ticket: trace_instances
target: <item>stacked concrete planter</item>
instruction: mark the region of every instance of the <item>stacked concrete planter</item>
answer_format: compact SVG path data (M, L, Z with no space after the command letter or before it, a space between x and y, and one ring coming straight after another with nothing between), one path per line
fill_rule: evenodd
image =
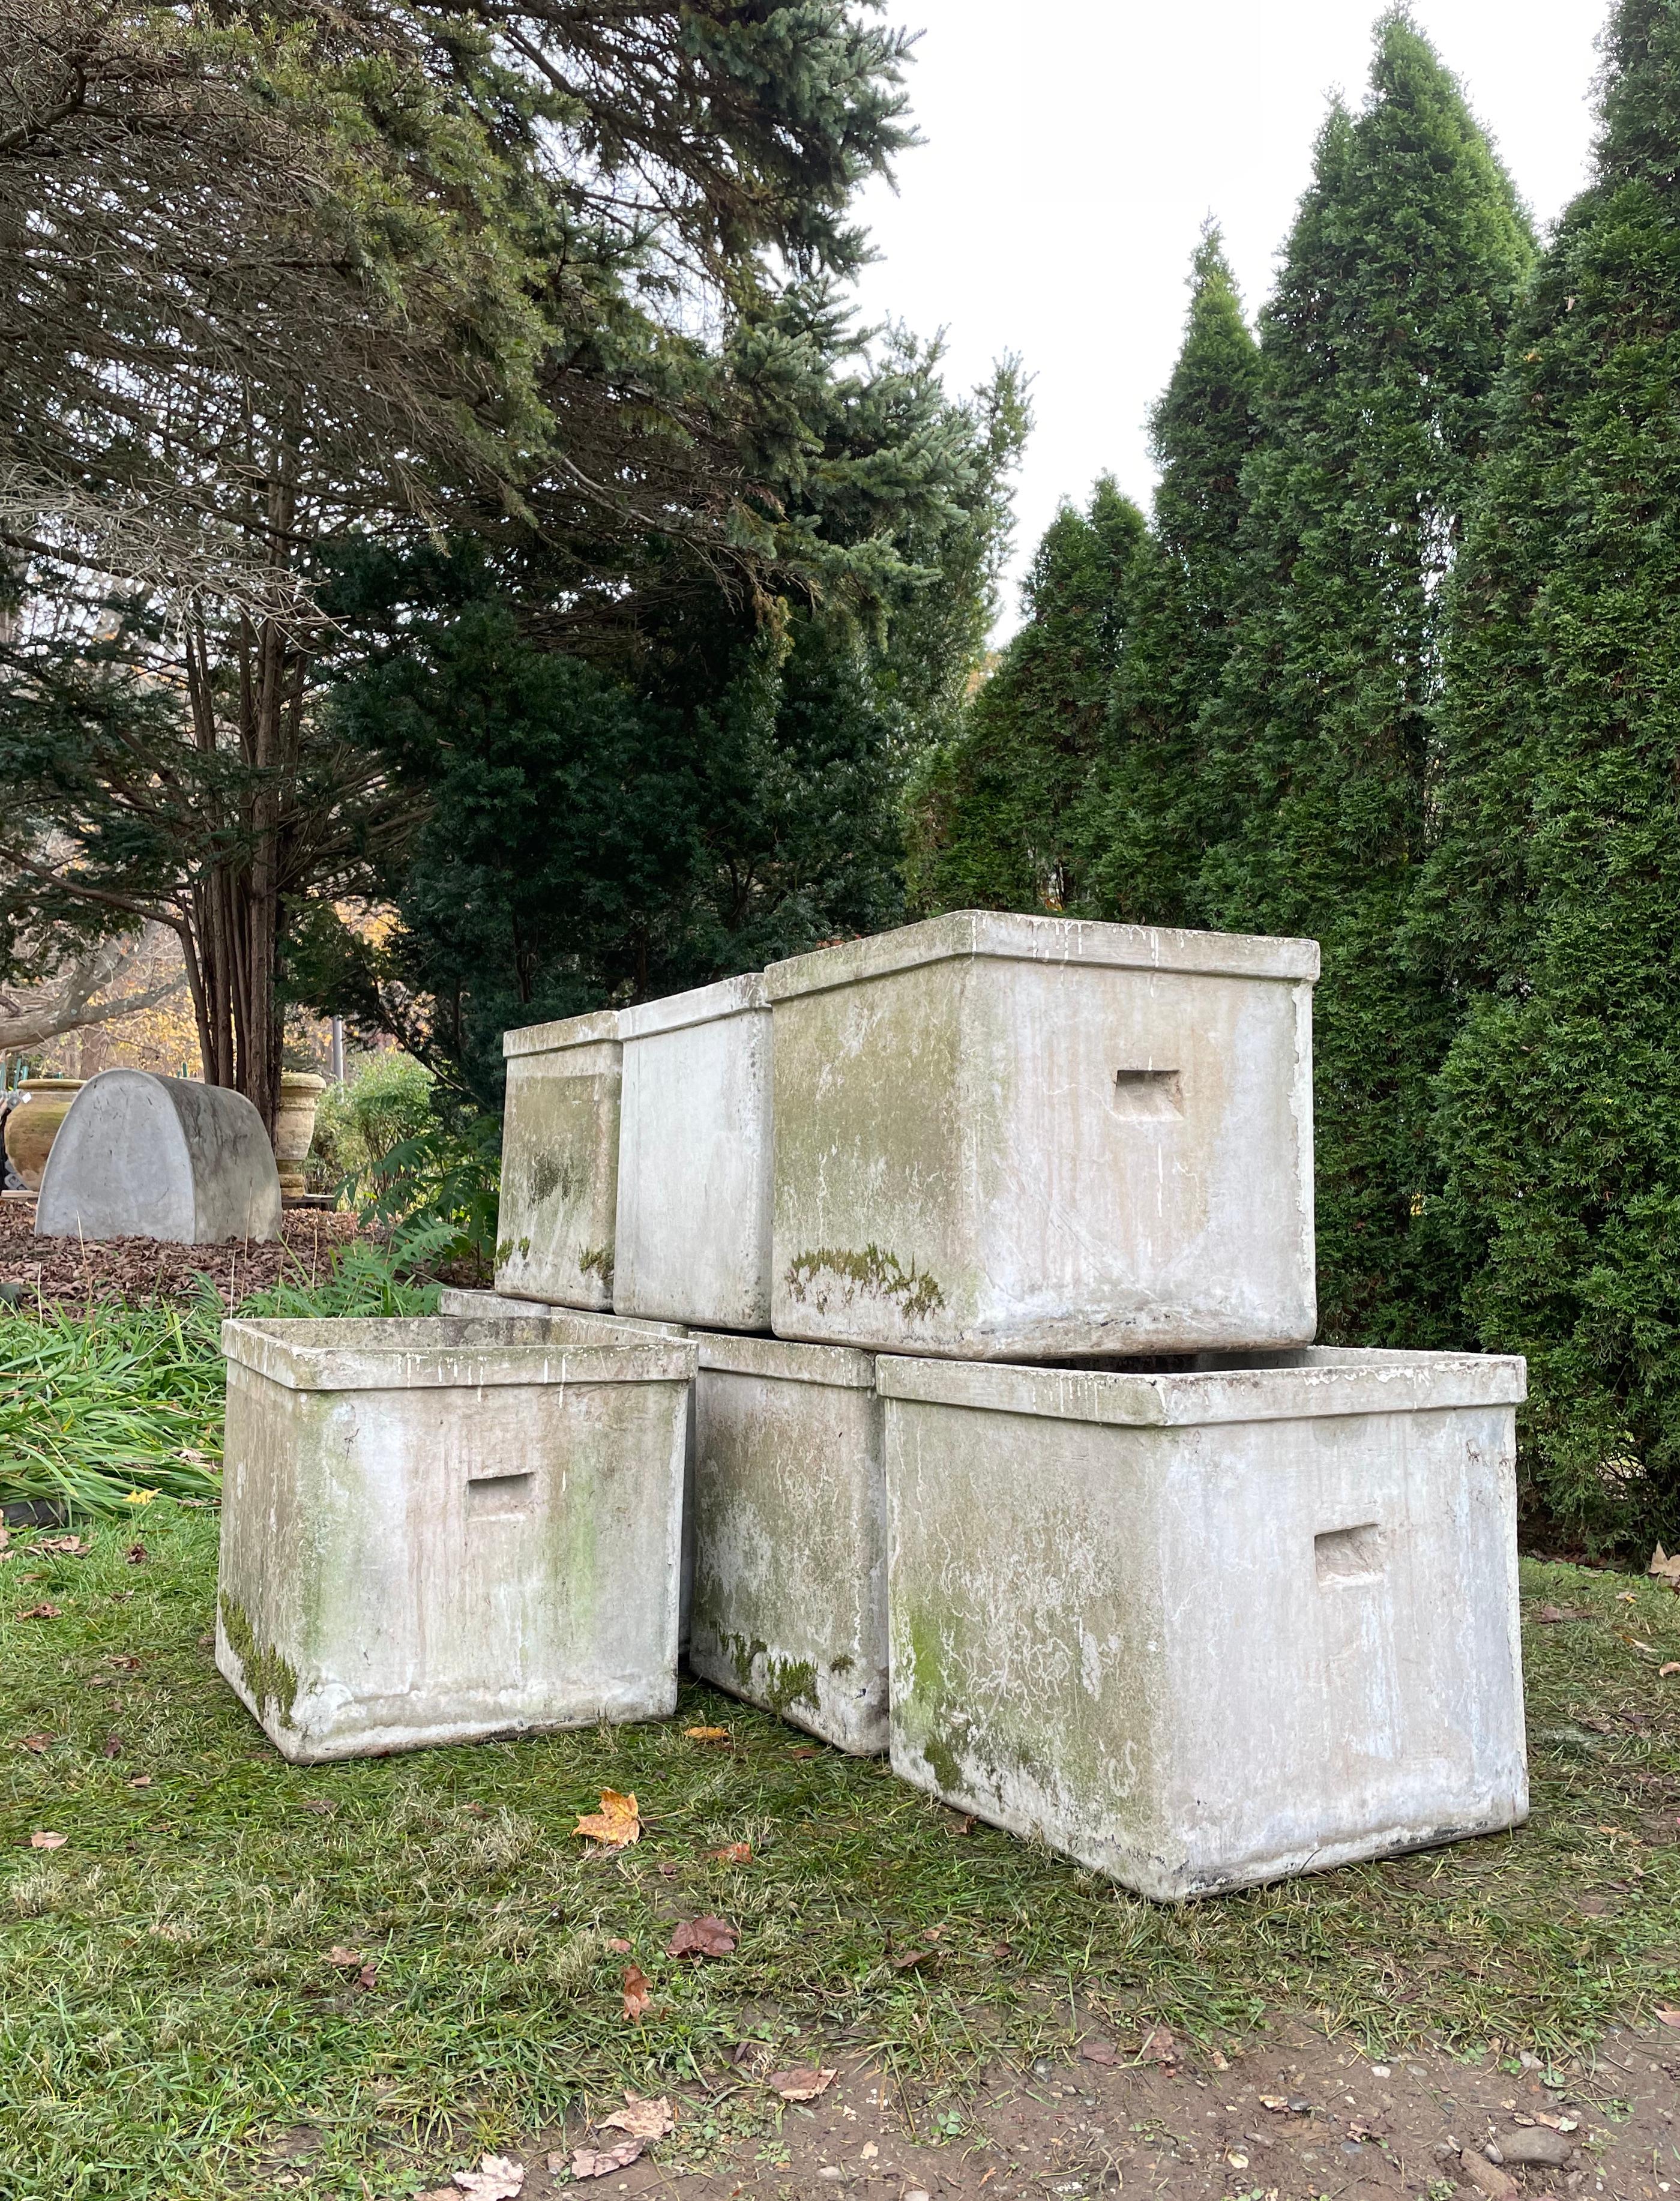
M1142 1374L972 1365L884 1357L877 1369L884 1412L890 1529L892 1760L896 1773L945 1801L1047 1843L1148 1895L1171 1900L1516 1825L1527 1809L1515 1557L1513 1408L1524 1394L1521 1360L1317 1349L1185 1372Z
M695 1461L695 1586L690 1659L700 1676L855 1754L878 1754L888 1747L885 1491L872 1355L743 1336L697 1335Z
M779 1336L904 1353L1022 1360L1305 1344L1314 1334L1310 1020L1317 944L968 912L772 966L764 976L774 1016L775 1092L772 1328Z
M544 1729L667 1715L675 1704L681 1490L694 1347L677 1339L566 1335L543 1322L438 1318L231 1322L223 1328L229 1376L217 1647L220 1667L285 1758L301 1763Z
M671 1710L679 1611L696 1673L849 1752L882 1752L913 1785L1167 1901L1517 1824L1527 1810L1514 1569L1514 1407L1524 1392L1520 1361L1314 1348L1311 1033L1316 945L967 912L663 1001L506 1035L508 1091L496 1293L446 1293L443 1318L420 1324L232 1324L222 1664L287 1754L314 1757Z
M496 1276L497 1289L510 1296L602 1312L612 1310L622 1052L617 1013L608 1011L506 1033L507 1083Z
M764 1331L770 1326L772 1017L761 978L750 975L621 1012L622 1087L614 1276L614 1306L620 1313L737 1331Z

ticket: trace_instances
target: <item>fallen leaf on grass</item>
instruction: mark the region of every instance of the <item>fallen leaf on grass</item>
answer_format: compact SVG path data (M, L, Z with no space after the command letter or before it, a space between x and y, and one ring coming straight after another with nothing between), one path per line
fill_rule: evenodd
M1680 2028L1680 2008L1658 2006L1655 2014L1661 2022L1671 2027Z
M729 1740L730 1732L726 1728L713 1726L695 1726L684 1729L685 1738L709 1745Z
M581 2147L572 2156L569 2169L574 2180L598 2178L633 2164L642 2154L643 2144L640 2139L629 2139L606 2151Z
M977 1822L975 1815L972 1813L960 1815L947 1813L945 1831L952 1836L966 1836L972 1834Z
M472 2201L512 2201L522 2190L525 2176L524 2165L512 2159L486 2154L477 2171L457 2171L453 2175L455 2187Z
M1564 1607L1548 1603L1540 1606L1532 1617L1538 1624L1554 1624L1589 1620L1595 1617L1591 1609L1584 1607Z
M1669 1661L1661 1665L1659 1670L1659 1678L1665 1678L1676 1674L1680 1674L1680 1661Z
M1182 2060L1180 2049L1171 2029L1164 2025L1157 2025L1145 2036L1139 2052L1143 2058L1166 2066L1176 2063Z
M889 1961L892 1968L898 1970L907 1970L920 1964L935 1955L937 1952L931 1949L921 1949L890 1954Z
M710 1958L726 1957L734 1952L738 1939L735 1929L723 1920L711 1914L678 1924L667 1945L666 1953L673 1958L687 1956Z
M29 1836L29 1845L32 1848L40 1850L53 1850L66 1845L68 1837L61 1833L38 1829Z
M359 1969L365 1961L362 1952L336 1944L327 1953L325 1960L330 1964L339 1969Z
M607 1946L609 1952L617 1954L626 1955L631 1952L632 1945L629 1940L622 1938L613 1938L608 1941Z
M42 1754L50 1747L57 1739L51 1734L39 1734L25 1736L21 1739L20 1747L32 1754Z
M1671 1557L1665 1552L1659 1542L1655 1548L1648 1571L1650 1576L1665 1581L1680 1589L1680 1552Z
M126 1785L134 1789L145 1789L153 1785L153 1776L144 1775L138 1775L130 1777Z
M120 1670L131 1672L138 1670L142 1662L138 1656L132 1654L112 1654L106 1657L104 1663Z
M793 1749L790 1753L790 1758L796 1760L805 1760L815 1758L821 1754L819 1749L814 1746Z
M371 1991L376 1983L377 1968L373 1963L370 1962L362 1965L355 1979L352 1983L353 1987L360 1991Z
M618 2130L639 2141L646 2142L662 2138L674 2128L675 2121L668 2098L644 2098L626 2093L626 2107L598 2119L600 2128Z
M752 1861L753 1853L750 1844L745 1841L739 1841L706 1852L707 1857L715 1860L736 1864L744 1864Z
M621 1848L639 1840L642 1829L636 1796L603 1788L600 1794L601 1811L579 1817L573 1832L608 1848Z
M109 1734L102 1750L102 1755L109 1760L124 1755L125 1746L120 1735L114 1731Z
M1118 2051L1113 2045L1103 2040L1090 2039L1081 2044L1080 2053L1083 2059L1100 2066L1113 2067L1119 2063Z
M331 1816L338 1807L332 1803L324 1799L308 1799L300 1803L298 1807L302 1811L321 1816Z
M86 1556L91 1550L91 1545L74 1535L39 1540L28 1547L32 1553L53 1553L78 1558Z
M21 1611L17 1617L21 1619L48 1619L62 1616L62 1609L53 1604L44 1602Z
M146 1564L150 1555L143 1542L137 1541L126 1551L125 1563L132 1565Z
M815 2098L825 2092L838 2074L835 2069L796 2068L768 2075L765 2083L784 2100L801 2104Z
M626 2019L639 2021L649 2006L652 1999L650 1983L638 1967L632 1963L626 1967L623 1975L622 2002L623 2014Z

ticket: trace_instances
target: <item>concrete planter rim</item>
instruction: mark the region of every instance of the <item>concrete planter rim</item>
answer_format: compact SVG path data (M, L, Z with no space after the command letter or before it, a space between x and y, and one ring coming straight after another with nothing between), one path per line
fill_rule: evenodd
M1319 975L1320 953L1317 941L1126 925L1009 913L970 911L955 913L771 964L762 975L772 1003L885 977L933 963L957 960L998 960L1048 966L1086 966L1214 977L1314 983Z
M620 1012L604 1010L537 1025L513 1029L503 1033L503 1059L546 1054L605 1042L617 1044L620 1037Z
M654 1338L583 1343L541 1321L434 1316L288 1319L256 1318L227 1320L221 1328L225 1358L288 1388L322 1392L473 1388L539 1384L689 1382L696 1370L695 1348L681 1340Z

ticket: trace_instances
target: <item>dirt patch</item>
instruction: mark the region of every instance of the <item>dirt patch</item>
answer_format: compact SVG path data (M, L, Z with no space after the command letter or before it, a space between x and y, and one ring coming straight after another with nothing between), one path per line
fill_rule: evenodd
M1078 2052L1023 2071L992 2069L969 2094L925 2098L872 2060L816 2050L796 2060L840 2067L826 2093L807 2104L778 2104L762 2051L700 2087L675 2091L676 2130L633 2164L577 2184L610 2200L657 2193L682 2200L785 2201L850 2191L872 2201L1030 2193L1064 2198L1145 2192L1195 2201L1301 2201L1377 2195L1448 2201L1450 2195L1654 2201L1680 2191L1680 2033L1612 2028L1593 2063L1553 2069L1513 2051L1465 2061L1433 2049L1379 2061L1305 2024L1281 2021L1244 2049L1225 2055L1184 2048L1169 2035L1116 2033L1093 2023ZM617 2135L582 2125L507 2151L526 2165L526 2201L574 2187L566 2165L578 2145L602 2146Z
M285 1212L280 1243L245 1241L220 1246L185 1247L137 1238L94 1241L34 1235L34 1202L9 1199L0 1202L0 1288L12 1287L7 1296L73 1309L103 1300L193 1300L209 1279L226 1305L285 1279L304 1284L325 1274L334 1250L358 1235L355 1216L303 1207Z

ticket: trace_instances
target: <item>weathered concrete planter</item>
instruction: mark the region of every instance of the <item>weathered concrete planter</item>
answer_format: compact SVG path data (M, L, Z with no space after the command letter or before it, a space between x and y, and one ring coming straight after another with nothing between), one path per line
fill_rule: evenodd
M38 1191L52 1147L70 1106L84 1082L79 1079L44 1077L22 1080L16 1089L19 1097L6 1116L3 1137L5 1152L27 1189Z
M749 975L620 1012L622 1089L613 1305L620 1312L743 1331L768 1329L771 1307L771 1012L761 978Z
M696 1390L695 1582L690 1659L698 1675L851 1752L873 1755L887 1749L886 1548L880 1418L871 1356L845 1349L701 1335Z
M1049 1844L1148 1896L1172 1900L1511 1827L1527 1815L1516 1579L1513 1406L1524 1394L1520 1359L1314 1349L1255 1364L1153 1376L881 1359L890 1522L893 1770L953 1805Z
M228 1089L120 1067L100 1072L78 1092L51 1147L37 1208L36 1232L43 1236L80 1236L92 1241L134 1236L185 1245L279 1238L281 1214L280 1184L273 1149L261 1117L247 1099Z
M544 1322L434 1318L226 1323L228 1390L217 1663L284 1757L299 1762L339 1758L520 1731L666 1716L675 1707L680 1494L693 1347L676 1339L572 1339Z
M513 1296L589 1310L609 1311L613 1300L621 1065L618 1014L607 1011L504 1034L508 1072L496 1272L497 1290Z
M1034 1359L1305 1343L1316 1329L1313 1229L1310 1016L1317 944L966 912L773 966L764 975L774 1015L773 1329L786 1337L961 1358Z

